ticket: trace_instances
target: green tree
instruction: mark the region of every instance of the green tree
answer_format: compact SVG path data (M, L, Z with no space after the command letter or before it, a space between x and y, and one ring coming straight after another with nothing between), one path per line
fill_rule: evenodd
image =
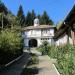
M22 6L20 4L19 9L17 15L17 19L19 23L20 26L25 26L25 18Z
M49 18L49 17L46 11L44 11L44 12L40 19L40 23L43 24L49 25L53 25L53 21L50 19Z
M8 9L7 8L4 4L5 3L1 3L3 2L0 0L0 13L8 14L6 13L8 13Z
M13 29L12 30L10 29L3 29L2 31L1 29L0 36L0 41L1 39L0 44L0 64L5 64L12 60L13 60L13 58L20 55L21 53L22 55L23 49L23 40L21 34L21 32L19 32Z
M37 18L38 18L40 23L41 23L41 15L39 14L38 13Z
M7 15L6 16L3 12L1 13L0 14L0 26L1 28L5 28L8 27L9 23Z
M0 27L3 28L6 26L7 26L8 22L6 15L8 14L8 10L6 6L5 7L4 2L3 4L1 0L0 1Z
M8 23L9 21L8 27L12 28L13 27L16 25L17 19L16 21L16 16L11 13L13 12L9 11L6 17L7 17Z
M31 12L28 11L26 18L26 26L31 26L32 24L32 17Z
M34 19L36 18L36 15L33 9L31 13L32 19L32 24L31 25L35 24L34 23Z

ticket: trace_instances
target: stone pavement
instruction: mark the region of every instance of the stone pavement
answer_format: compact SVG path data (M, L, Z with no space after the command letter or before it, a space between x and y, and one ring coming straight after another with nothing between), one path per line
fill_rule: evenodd
M34 49L30 52L37 54L37 55L39 59L39 65L38 63L37 68L39 68L39 73L36 75L59 75L58 71L57 70L53 64L51 59L50 61L50 59L47 55L43 56L40 55L42 54Z
M23 67L24 69L30 57L28 53L26 52L25 52L22 58L18 60L18 61L14 63L4 70L5 71L0 72L0 75L20 75L21 71L22 73Z

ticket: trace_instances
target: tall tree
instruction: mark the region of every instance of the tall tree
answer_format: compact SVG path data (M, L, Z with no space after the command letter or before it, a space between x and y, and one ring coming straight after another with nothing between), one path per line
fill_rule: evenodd
M17 18L20 26L25 26L25 18L22 6L20 4L19 9L17 14Z
M28 11L26 18L26 26L31 26L32 24L32 17L31 12Z
M38 18L40 23L41 23L41 15L39 14L38 13L37 18Z
M5 7L4 2L3 4L1 0L0 1L0 27L3 28L6 26L7 26L8 22L6 16L8 14L8 10L6 6Z
M3 4L1 0L0 1L0 13L4 13L6 15L8 13L8 9L7 8L4 4L4 2Z
M36 18L36 15L33 9L31 13L32 19L32 24L31 25L35 24L34 23L34 19Z
M53 25L53 21L50 19L49 18L49 17L46 11L44 11L44 12L40 19L40 23L43 24L49 25Z
M8 26L12 28L16 25L17 19L16 21L16 16L13 15L11 11L9 11L7 15L7 18L9 22L9 25Z

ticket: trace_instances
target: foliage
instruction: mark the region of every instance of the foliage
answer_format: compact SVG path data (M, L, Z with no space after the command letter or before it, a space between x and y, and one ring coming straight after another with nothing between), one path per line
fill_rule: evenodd
M74 59L75 54L75 50L74 46L68 45L67 45L63 47L59 47L58 50L57 64L58 69L62 75L74 75L75 73L75 57Z
M38 64L39 62L39 60L35 54L31 53L30 52L31 58L31 59L29 63L30 64Z
M26 25L28 26L32 26L35 18L36 18L36 17L40 20L40 24L43 25L44 24L49 25L53 25L53 21L48 17L50 16L48 16L46 11L44 11L43 15L37 15L37 17L35 13L34 10L31 11L33 12L28 12L26 18Z
M40 19L40 24L51 25L53 25L53 21L50 19L49 18L49 17L46 11L44 11L44 12Z
M6 13L8 13L8 9L7 8L4 4L5 3L1 3L3 2L0 0L0 13L8 14Z
M57 56L58 51L58 47L54 46L48 45L48 50L49 48L48 55L52 58L57 58L58 54Z
M48 42L46 41L44 41L40 47L36 49L42 52L42 55L48 54Z
M5 29L1 31L0 34L0 64L4 64L10 61L11 60L15 57L20 55L21 53L22 55L23 45L21 34L14 30L6 29ZM3 60L3 61L2 62L2 60Z
M26 26L31 26L33 22L32 21L32 17L31 12L28 11L26 18Z
M7 16L3 13L0 13L0 27L3 28L7 27L8 23L9 24Z
M17 15L17 19L19 23L19 25L23 27L24 25L25 27L25 18L22 6L20 5Z
M48 53L47 54L51 57L49 58L53 58L57 59L56 67L57 67L59 72L60 72L61 75L75 75L75 47L71 45L59 46L61 47L47 45ZM44 45L43 47L37 48L40 49L45 50L43 49Z
M28 11L26 18L26 25L28 26L32 26L34 24L34 20L36 17L36 15L33 9L32 12L30 12Z
M34 25L34 20L36 17L36 15L33 9L31 13L32 19L32 24L30 25Z

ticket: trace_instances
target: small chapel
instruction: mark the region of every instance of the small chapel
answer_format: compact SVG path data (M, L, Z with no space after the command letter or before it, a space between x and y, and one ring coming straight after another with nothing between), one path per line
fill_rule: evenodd
M24 46L25 47L38 47L45 41L49 41L47 42L51 45L54 45L54 38L53 40L54 34L55 26L51 25L40 25L39 19L37 18L35 19L34 20L34 25L32 26L25 27L23 30Z

